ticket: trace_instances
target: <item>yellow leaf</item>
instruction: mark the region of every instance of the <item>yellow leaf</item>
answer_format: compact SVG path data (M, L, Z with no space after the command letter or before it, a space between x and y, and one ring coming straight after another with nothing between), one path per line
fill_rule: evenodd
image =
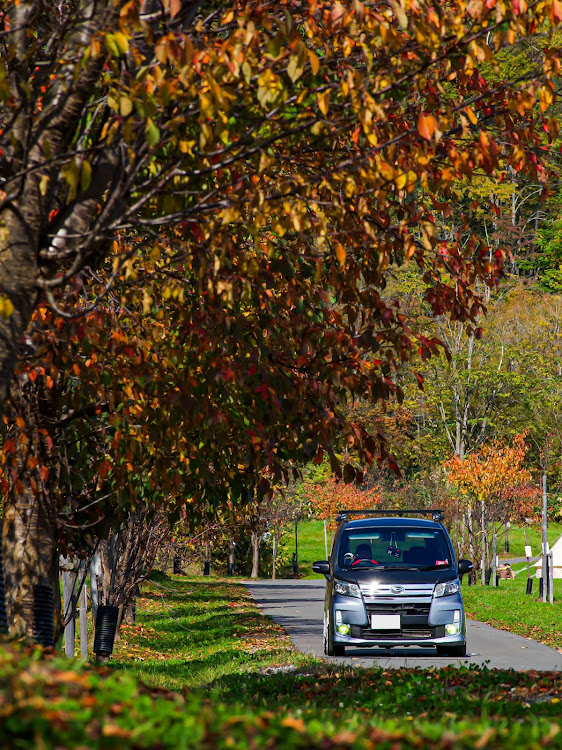
M145 290L143 293L143 298L142 302L143 312L144 315L148 315L150 313L152 305L152 299Z
M133 107L133 103L130 97L126 95L122 94L119 100L119 109L121 117L127 117L132 111Z
M289 76L294 83L303 75L304 69L300 63L297 55L292 55L290 58L289 63L287 68L287 72Z
M309 60L311 67L312 72L315 76L318 72L320 67L320 62L318 56L312 51L308 49L308 54Z
M240 216L240 212L238 208L234 207L230 207L225 209L221 212L222 224L227 224L235 222Z
M48 175L43 175L41 178L39 186L40 192L43 196L46 194L48 185L50 179Z
M466 111L468 118L473 125L475 125L479 122L472 108L467 106Z
M119 50L122 54L126 54L129 50L129 44L128 39L124 33L117 31L114 35L115 41Z
M403 8L401 3L395 0L391 0L390 4L397 19L401 29L406 29L408 25L408 20L405 12Z
M318 94L317 97L318 106L323 115L326 116L328 112L329 100L330 92L327 90Z
M544 85L539 90L539 96L541 112L543 112L552 104L553 100L553 93L549 86Z
M398 189L400 190L404 188L407 182L407 174L403 172L396 178L395 183Z

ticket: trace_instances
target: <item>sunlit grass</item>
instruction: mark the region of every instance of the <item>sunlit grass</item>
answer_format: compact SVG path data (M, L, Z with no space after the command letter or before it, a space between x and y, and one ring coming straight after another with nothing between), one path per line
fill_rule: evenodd
M532 596L526 594L527 575L525 571L517 575L515 579L500 579L498 587L476 585L468 586L465 579L463 586L463 596L467 613L469 617L541 642L562 650L562 579L554 580L554 604L544 603L539 598L539 579L534 579Z
M126 667L148 684L174 689L208 684L225 675L245 673L257 669L290 664L307 664L309 659L294 649L282 628L260 613L246 588L231 580L174 576L151 581L143 585L143 594L138 603L138 623L123 628L110 665L121 668Z

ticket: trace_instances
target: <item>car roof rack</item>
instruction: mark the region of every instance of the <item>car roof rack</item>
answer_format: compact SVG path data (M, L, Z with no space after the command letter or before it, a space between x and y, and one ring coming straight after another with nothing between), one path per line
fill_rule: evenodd
M427 515L431 515L435 522L441 522L444 518L444 513L443 509L382 509L351 510L337 510L336 521L347 522L349 515L356 515L371 514L402 517L403 516L409 516L413 514Z

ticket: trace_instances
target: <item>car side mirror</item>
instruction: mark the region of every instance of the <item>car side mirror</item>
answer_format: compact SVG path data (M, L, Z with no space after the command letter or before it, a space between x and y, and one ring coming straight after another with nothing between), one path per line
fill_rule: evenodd
M474 566L471 560L465 559L459 559L457 567L459 575L463 575L468 573L473 570Z
M317 561L313 563L312 568L313 572L324 575L328 576L330 572L330 565L328 561Z

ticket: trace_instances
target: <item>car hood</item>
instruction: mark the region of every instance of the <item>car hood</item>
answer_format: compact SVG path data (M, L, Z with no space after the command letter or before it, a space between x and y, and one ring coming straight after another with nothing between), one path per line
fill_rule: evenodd
M379 570L373 569L358 570L350 571L338 569L335 570L335 577L340 580L343 580L360 584L369 584L375 581L381 583L420 583L433 584L457 579L457 570L452 568L429 570L425 571L419 570Z

